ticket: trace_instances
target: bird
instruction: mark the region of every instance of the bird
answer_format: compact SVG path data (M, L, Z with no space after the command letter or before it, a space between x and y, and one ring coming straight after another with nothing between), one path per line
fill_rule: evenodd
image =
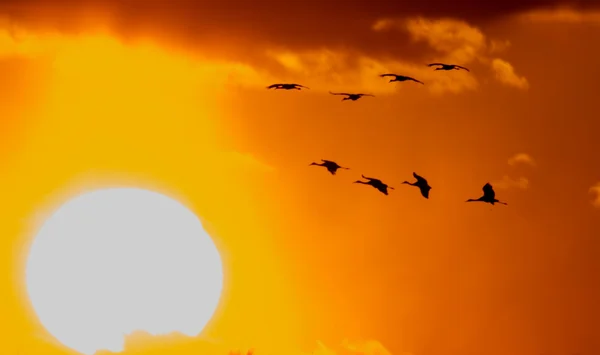
M345 93L337 93L329 92L330 94L335 95L344 95L348 97L343 98L342 101L349 100L355 101L359 99L364 96L370 96L374 97L374 95L369 94L357 93L359 94Z
M284 83L282 84L280 83L276 84L273 84L267 87L267 89L276 89L293 90L291 89L301 90L301 88L309 89L311 89L307 87L299 84L290 83L292 84Z
M483 187L483 196L477 199L469 199L465 202L480 202L491 203L489 204L493 205L496 203L507 205L507 203L506 202L502 202L496 199L495 197L495 193L491 184L490 183L486 183Z
M389 81L390 83L394 82L413 81L424 85L424 83L418 80L411 77L395 74L389 73L391 74L381 74L380 77L389 77L387 76L395 77Z
M428 183L426 179L418 175L417 173L413 172L413 176L417 179L417 181L413 183L407 182L409 181L405 181L401 184L407 184L413 186L415 186L419 188L422 195L424 197L427 199L429 198L429 192L432 188Z
M336 162L328 160L321 159L322 163L320 163L312 162L309 166L315 165L318 166L322 166L326 168L332 175L335 175L338 169L344 169L349 170L349 168L340 166Z
M358 183L362 184L371 185L382 193L386 195L388 195L388 188L393 190L394 188L382 182L381 180L373 178L366 177L363 175L361 175L363 179L370 180L366 182L358 180L353 183Z
M434 70L458 70L462 69L467 71L469 72L471 71L467 68L459 65L452 64L436 63L432 63L427 65L430 67L436 66L440 66Z

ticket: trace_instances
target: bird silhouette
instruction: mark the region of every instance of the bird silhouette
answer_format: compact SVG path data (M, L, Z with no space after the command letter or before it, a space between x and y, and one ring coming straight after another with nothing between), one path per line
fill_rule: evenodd
M390 83L394 82L413 81L424 85L424 83L414 78L406 76L395 74L390 73L388 74L381 74L380 77L390 77L388 76L395 77L389 81Z
M507 203L506 202L502 202L496 199L495 197L495 193L491 184L490 183L486 183L483 188L483 196L477 199L469 199L465 202L480 202L491 203L489 204L493 205L496 203L507 205Z
M430 187L426 179L413 172L413 176L417 179L417 181L413 183L407 182L409 181L405 181L401 184L407 184L413 186L415 186L419 188L422 195L424 197L427 199L429 198L429 191L433 188L431 187Z
M363 184L372 186L378 190L382 193L386 195L388 195L388 188L393 190L394 188L389 186L378 179L366 177L363 175L361 175L363 179L370 180L368 181L362 181L358 180L353 183L356 183Z
M434 70L459 70L461 69L469 72L471 71L467 68L459 65L452 64L436 63L432 63L427 65L430 67L436 66L440 66Z
M370 96L374 97L374 95L368 94L359 93L355 94L351 93L337 93L329 92L330 94L335 95L344 95L348 97L343 98L342 101L349 100L355 101L359 99L364 96Z
M309 89L311 89L307 87L299 84L289 83L291 84L285 83L282 84L280 83L276 84L273 84L267 87L267 89L274 89L293 90L291 89L301 90L301 88Z
M309 166L315 165L318 166L322 166L326 168L332 175L335 175L338 169L344 169L349 170L349 168L340 166L336 162L328 160L321 159L322 163L320 163L312 162Z

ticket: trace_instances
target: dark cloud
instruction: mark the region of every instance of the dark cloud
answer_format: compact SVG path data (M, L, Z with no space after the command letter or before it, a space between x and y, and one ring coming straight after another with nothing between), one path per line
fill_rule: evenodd
M374 33L369 27L378 19L413 16L452 17L463 19L475 24L479 24L497 17L534 8L562 4L555 0L511 0L483 2L479 0L448 1L444 0L419 0L409 1L387 0L303 0L295 1L273 0L224 0L218 1L168 0L115 0L111 1L59 0L50 2L43 0L1 0L0 12L28 25L52 27L65 31L79 30L83 16L92 12L105 13L110 20L111 27L125 37L141 34L163 37L172 43L184 45L210 46L235 57L250 56L257 49L266 46L283 46L295 49L326 47L341 47L392 55L414 51L419 52L420 48L408 45L407 34ZM598 5L598 0L572 0L569 5L582 8Z

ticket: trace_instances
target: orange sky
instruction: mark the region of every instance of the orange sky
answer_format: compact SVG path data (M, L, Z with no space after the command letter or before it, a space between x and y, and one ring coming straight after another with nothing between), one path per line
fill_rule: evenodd
M490 8L469 8L473 1L451 8L437 0L400 5L389 2L306 2L302 7L269 0L249 3L228 1L212 6L177 1L169 8L154 0L144 9L132 2L66 2L49 7L33 1L5 2L0 7L0 187L3 200L0 288L1 333L7 352L26 354L71 354L48 335L31 311L23 284L25 254L36 229L47 214L67 197L100 186L139 186L159 190L181 199L204 220L223 256L226 279L223 301L202 338L194 339L133 335L127 354L225 354L228 349L257 348L257 355L307 352L381 354L380 346L397 355L600 354L600 193L599 134L600 50L600 11L575 0L573 8L532 8L520 2L490 2ZM362 173L380 178L396 188L387 198L371 188L350 184ZM467 198L477 198L488 180L508 207L463 203ZM427 178L433 187L430 200L422 200L415 188L399 185L415 171ZM323 157L352 168L333 177L308 164ZM471 68L471 72L433 72L423 64L434 61L455 62ZM391 84L377 76L383 72L398 72L424 80L425 87L413 83ZM377 96L348 103L326 93L330 90L371 92ZM312 88L303 92L267 91L267 84L294 81ZM298 22L285 26L291 16ZM536 5L557 5L538 0Z

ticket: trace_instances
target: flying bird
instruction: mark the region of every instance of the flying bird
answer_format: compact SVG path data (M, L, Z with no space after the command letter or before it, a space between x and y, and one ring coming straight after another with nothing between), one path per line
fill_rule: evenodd
M417 179L417 181L413 183L407 182L409 181L405 181L401 184L407 184L413 186L415 186L419 188L422 195L424 197L427 199L429 198L429 192L432 188L429 185L426 179L413 172L413 176Z
M471 71L467 68L459 65L452 64L436 63L432 63L427 65L430 67L436 66L440 66L434 70L459 70L461 69L469 72Z
M299 84L290 83L292 84L285 83L281 84L281 83L277 84L273 84L267 87L267 89L274 89L293 90L291 89L301 90L301 88L309 89L311 89L307 87Z
M380 77L395 77L389 81L390 83L394 82L413 81L424 85L424 83L414 78L406 76L395 74L389 73L391 74L381 74Z
M355 101L359 99L364 96L370 96L374 97L374 95L369 94L357 93L359 94L345 93L337 93L329 92L330 94L335 95L344 95L348 97L343 98L342 101L349 100Z
M332 175L335 175L338 169L344 169L349 170L349 168L340 166L336 162L328 160L321 159L322 163L318 163L314 162L308 165L310 166L314 165L318 166L322 166L326 168Z
M358 180L353 183L358 183L367 185L371 185L382 193L386 195L388 195L388 188L393 190L394 188L389 186L378 179L366 177L363 175L361 175L363 179L370 180L368 181L362 181Z
M469 199L465 202L482 202L489 203L493 205L496 203L507 205L507 203L506 202L502 202L496 199L495 197L495 193L491 184L487 183L486 183L483 188L483 196L477 199Z

